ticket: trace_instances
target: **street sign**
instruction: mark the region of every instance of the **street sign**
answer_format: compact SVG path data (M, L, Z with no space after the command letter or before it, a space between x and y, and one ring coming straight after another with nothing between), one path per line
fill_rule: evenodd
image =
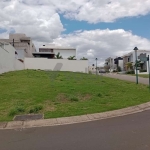
M141 57L140 60L143 61L147 61L147 57Z

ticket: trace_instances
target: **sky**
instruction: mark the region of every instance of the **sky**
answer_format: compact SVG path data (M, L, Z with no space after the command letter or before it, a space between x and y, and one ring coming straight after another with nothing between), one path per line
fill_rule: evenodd
M89 58L89 64L95 63L95 58L98 58L98 65L101 66L103 65L106 58L111 57L118 57L132 51L135 46L142 50L150 50L150 0L64 0L5 0L0 0L0 38L8 38L9 33L24 33L28 36L31 37L37 49L42 45L45 44L53 43L60 46L67 46L76 48L77 52L77 59L84 57Z

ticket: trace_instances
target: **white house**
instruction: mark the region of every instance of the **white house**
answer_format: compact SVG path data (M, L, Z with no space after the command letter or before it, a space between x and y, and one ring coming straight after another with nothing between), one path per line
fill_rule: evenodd
M67 47L63 47L57 46L53 44L47 44L49 45L44 45L39 48L39 52L33 52L33 55L36 57L50 58L48 59L53 58L54 58L56 54L57 55L59 52L61 57L62 56L63 59L66 59L71 56L74 57L72 56L76 57L76 50L75 48Z
M115 70L117 70L117 66L118 67L122 68L120 69L123 70L123 61L122 57L118 57L114 58L110 57L106 59L105 60L104 68L105 66L106 70L110 70L108 71L113 72Z
M3 42L0 42L0 73L17 70L30 69L53 70L51 71L64 71L79 72L88 73L88 60L68 60L67 58L71 56L75 56L76 58L76 49L72 48L68 48L52 46L43 46L38 50L41 52L33 52L33 55L36 57L30 57L26 56L24 59L20 59L20 56L17 51L10 43L5 42L1 41ZM59 52L63 59L51 59L49 58L54 58L55 54L57 54ZM36 58L39 57L41 58Z
M126 65L129 61L130 62L134 65L135 65L136 59L135 52L133 51L123 56L123 65L124 71L127 71ZM140 59L141 56L148 57L148 54L150 57L150 51L148 50L137 50L137 60L141 60ZM149 69L148 68L148 62L146 61L142 61L140 62L141 66L141 70L145 70L145 72L141 72L138 70L139 73L143 74L143 73L147 74Z

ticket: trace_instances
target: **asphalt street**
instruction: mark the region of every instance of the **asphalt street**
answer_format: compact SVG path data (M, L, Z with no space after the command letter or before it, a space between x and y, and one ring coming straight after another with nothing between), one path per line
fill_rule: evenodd
M150 109L149 111L145 111L141 113L134 114L121 117L113 118L104 120L94 121L86 123L81 123L77 124L67 125L48 127L34 128L28 129L6 130L0 130L0 150L150 150Z

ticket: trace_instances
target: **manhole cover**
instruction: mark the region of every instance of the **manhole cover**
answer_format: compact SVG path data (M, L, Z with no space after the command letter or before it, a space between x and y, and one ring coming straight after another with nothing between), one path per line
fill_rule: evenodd
M14 121L20 121L33 120L37 120L45 118L44 117L44 115L42 114L34 114L32 115L18 115L14 117Z

